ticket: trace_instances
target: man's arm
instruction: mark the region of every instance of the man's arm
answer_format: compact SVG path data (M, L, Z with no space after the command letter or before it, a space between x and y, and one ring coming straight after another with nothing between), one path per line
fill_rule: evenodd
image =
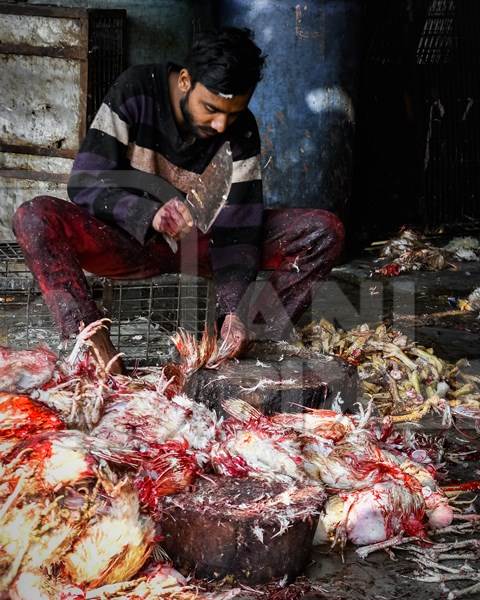
M260 140L256 123L252 114L248 112L240 131L231 138L233 165L232 187L225 206L214 223L212 234L211 260L217 295L217 316L222 317L237 312L239 304L248 287L257 277L260 259L260 249L262 236L263 208L260 153Z
M130 170L127 155L129 141L132 141L135 129L141 125L142 119L154 100L148 87L144 81L144 67L133 67L124 72L110 89L89 130L74 163L68 186L68 193L72 201L88 210L91 215L105 222L119 226L143 244L157 212L171 198L160 198L148 191L153 176Z

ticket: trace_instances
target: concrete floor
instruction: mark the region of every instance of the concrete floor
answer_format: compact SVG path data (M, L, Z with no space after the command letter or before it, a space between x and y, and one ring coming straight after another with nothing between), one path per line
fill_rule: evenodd
M390 558L386 552L375 552L363 560L355 552L355 547L348 545L342 556L339 551L332 550L327 546L315 547L305 578L300 579L292 585L272 593L271 588L261 596L247 593L241 596L241 600L253 600L260 597L274 600L415 600L446 600L447 593L439 583L426 583L418 580L417 565L408 560L408 556L404 551L396 550L394 559ZM477 453L473 462L461 464L448 464L452 481L479 478L480 438L476 442ZM464 536L448 534L436 540L449 542L474 538L476 534L469 534ZM472 585L472 581L455 581L446 583L449 590L462 589ZM474 500L473 494L463 497L472 500L476 511L480 513L480 499ZM480 554L475 561L470 561L471 566L480 574ZM459 568L463 564L462 560L446 562L447 567ZM450 444L454 444L457 433L449 434L451 440ZM465 597L473 599L480 599L480 594Z
M373 257L366 255L333 270L328 280L317 287L311 312L303 316L303 322L324 317L344 329L355 327L362 323L374 324L384 322L392 325L408 334L410 338L427 347L432 346L440 357L452 361L462 358L480 359L480 321L475 313L454 314L448 298L466 298L476 287L480 287L480 262L460 263L457 271L419 272L405 274L392 278L386 278L370 275L374 266Z
M466 298L473 289L480 286L480 263L462 263L457 271L425 272L410 273L389 279L372 276L373 256L368 254L334 270L328 281L317 289L311 316L314 320L323 317L346 329L356 326L364 322L373 325L382 321L392 324L424 346L433 347L437 355L452 362L468 357L472 371L480 373L480 321L475 313L453 315L448 297ZM362 561L350 547L342 558L327 548L317 548L314 552L312 564L307 573L308 577L325 591L323 596L317 592L303 598L336 598L374 600L397 600L415 598L426 600L446 598L439 585L415 581L415 565L397 553L398 560L393 561L383 552L377 552ZM450 476L457 481L479 478L478 460L454 469ZM467 582L451 582L450 589L467 587ZM480 434L477 435L476 446L480 448ZM480 598L480 594L471 597Z
M423 345L433 347L438 355L451 361L468 357L474 370L480 373L480 322L475 314L452 315L448 297L466 297L475 287L480 286L480 263L464 263L457 271L419 272L390 279L369 276L373 265L371 254L334 269L328 281L318 285L311 311L304 316L303 322L324 317L345 329L367 322L372 325L383 321L392 324ZM284 595L270 596L278 599L315 598L381 600L399 600L407 598L418 598L424 600L443 598L438 584L423 584L414 580L414 565L401 557L394 562L384 553L375 553L365 560L359 559L352 548L347 549L343 557L327 548L316 548L307 575L318 591L305 592L292 590ZM458 479L480 477L472 473L479 467L476 461L466 466L465 473L458 473ZM271 597L255 595L251 598Z
M386 552L375 552L363 560L355 553L355 548L349 546L343 557L326 547L315 548L312 558L312 563L307 572L310 581L324 590L324 595L302 596L306 598L323 598L343 600L439 600L447 598L447 593L442 591L440 583L427 583L419 581L416 573L417 565L408 560L406 552L395 551L395 560L391 559ZM452 480L459 481L478 477L478 460L451 470ZM462 589L472 585L472 581L455 581L446 583L449 590ZM441 540L450 542L472 538L474 534L462 536L448 534ZM452 561L444 564L448 567L462 567L463 561ZM480 563L478 559L470 563L480 576ZM478 498L474 503L477 512L480 512L480 502ZM479 600L480 594L465 597ZM474 495L464 496L472 500ZM480 448L480 437L476 445Z

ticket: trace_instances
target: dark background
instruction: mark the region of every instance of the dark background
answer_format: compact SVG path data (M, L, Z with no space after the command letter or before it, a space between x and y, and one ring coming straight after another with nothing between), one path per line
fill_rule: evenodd
M347 203L338 210L347 224L349 251L353 252L370 241L384 238L405 224L433 229L444 224L468 225L480 216L480 0L338 0L338 4L350 2L352 13L342 17L348 26L355 20L352 35L359 36L360 42L353 45L356 62L354 79L348 73L347 84L353 80L357 90L355 101L355 130L352 149L350 139L345 142L353 161L336 160L339 184L331 181L327 194L318 193L320 205L329 194L334 205L339 197L349 196ZM197 32L219 21L220 7L231 15L233 6L247 14L256 0L52 0L51 4L77 7L126 9L128 18L127 39L127 64L158 62L168 58L180 61ZM273 26L282 8L303 4L286 0L275 0L268 3ZM314 65L298 65L284 64L285 82L294 88L298 76L293 69L310 69ZM333 6L336 0L308 1L309 8ZM302 206L304 199L288 196L281 204ZM281 37L276 44L281 62L281 47L290 42ZM304 27L315 27L305 12ZM278 57L270 51L271 65L280 63ZM265 95L265 114L258 115L260 122L265 118L269 96ZM320 137L317 146L320 155L326 145ZM298 180L287 176L281 181L280 190L286 181ZM263 46L262 33L257 31L257 41ZM29 5L40 4L45 0L29 0ZM325 34L333 33L330 20ZM267 204L276 205L266 193ZM259 87L254 101L263 93ZM255 28L255 22L245 24Z
M480 88L479 58L480 54L480 2L472 0L365 0L363 9L362 54L355 145L353 200L347 217L352 235L350 242L359 244L391 232L406 223L432 228L444 224L462 223L468 225L480 216L480 154L479 150Z

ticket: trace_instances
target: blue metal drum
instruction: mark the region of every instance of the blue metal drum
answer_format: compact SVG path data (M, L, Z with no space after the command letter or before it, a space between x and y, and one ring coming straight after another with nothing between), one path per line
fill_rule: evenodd
M306 0L302 2L290 0L221 0L218 4L220 24L247 27L254 31L256 42L269 57L263 81L259 84L250 106L259 123L263 146L263 160L266 205L270 207L298 207L321 208L342 214L351 195L353 138L355 121L355 101L360 58L361 0Z

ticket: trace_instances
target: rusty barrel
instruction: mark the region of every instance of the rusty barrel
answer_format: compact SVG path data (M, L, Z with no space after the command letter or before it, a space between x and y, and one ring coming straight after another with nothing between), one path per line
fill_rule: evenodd
M321 208L342 214L351 192L353 139L355 122L355 105L360 53L361 0L319 0L315 1L281 0L222 0L218 6L219 24L247 27L254 31L256 42L269 57L263 81L259 84L250 105L259 122L263 147L264 184L266 204L271 207Z

